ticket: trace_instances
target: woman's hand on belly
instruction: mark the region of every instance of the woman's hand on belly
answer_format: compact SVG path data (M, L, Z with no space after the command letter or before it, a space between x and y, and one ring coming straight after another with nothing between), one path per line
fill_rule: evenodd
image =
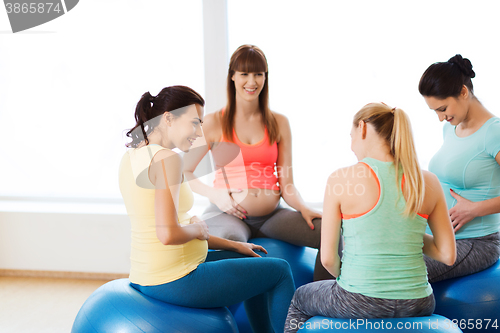
M280 192L276 190L253 188L255 189L246 189L240 192L236 192L230 193L233 199L239 206L243 207L249 216L261 216L269 214L276 208L278 204L281 197Z
M480 216L476 212L477 203L466 199L456 193L451 189L450 190L451 195L457 200L456 205L449 210L450 219L451 219L454 230L455 233L467 223L474 219L475 217Z
M233 215L241 219L246 218L247 211L241 206L239 204L236 200L234 200L232 196L236 194L240 194L244 191L240 189L236 190L230 189L231 190L221 189L213 189L212 193L209 199L212 203L216 205L220 210L228 214Z
M200 229L200 233L197 238L201 240L208 240L209 238L209 232L208 227L205 221L200 219L198 216L193 216L190 220L189 224L196 224Z

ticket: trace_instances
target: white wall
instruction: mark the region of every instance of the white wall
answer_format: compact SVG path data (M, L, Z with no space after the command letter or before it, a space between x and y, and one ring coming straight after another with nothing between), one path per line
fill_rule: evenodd
M119 200L109 203L89 200L85 202L75 203L71 201L37 200L0 198L0 225L0 270L23 270L77 272L128 274L130 267L130 222L123 205ZM192 211L193 215L200 215L209 202L198 198Z
M16 270L55 271L128 274L130 266L130 229L127 215L101 214L45 213L11 212L0 212L0 269Z
M269 97L272 110L286 115L290 122L293 141L292 149L295 184L306 201L322 202L328 176L337 169L356 163L356 159L350 148L350 131L354 114L367 103L381 101L404 110L411 119L417 152L422 169L427 169L429 161L442 144L442 125L433 111L428 108L418 91L419 80L426 68L434 62L445 61L458 53L470 59L476 72L473 82L476 95L491 112L500 117L500 100L496 98L500 73L496 35L500 30L500 21L497 17L498 1L436 0L403 1L399 0L359 0L347 1L325 0L293 1L287 0L253 0L251 7L245 1L228 1L229 53L242 44L255 44L263 50L269 62Z
M473 2L460 0L405 2L399 0L363 1L255 1L251 3L236 0L229 2L229 26L222 18L226 0L154 0L134 1L112 0L83 0L67 15L27 32L11 35L6 13L0 10L0 136L0 269L43 270L108 273L127 273L129 268L129 221L118 199L117 169L125 141L122 131L132 126L135 103L146 89L154 93L168 84L186 84L206 96L208 113L220 107L224 100L228 57L239 44L252 43L261 47L269 59L271 108L289 116L294 137L294 164L295 180L306 201L321 201L326 176L332 171L353 161L349 148L349 119L364 103L381 100L404 109L413 117L417 147L424 168L441 140L440 125L417 93L418 76L434 61L444 61L458 52L472 60L477 76L474 80L476 94L493 113L499 115L500 103L495 98L499 71L495 34L500 28L494 1ZM208 201L198 198L193 214L199 214ZM188 30L194 31L191 39L180 34ZM95 201L81 200L74 197L99 198ZM39 196L27 201L26 195Z
M15 34L11 33L6 11L0 10L0 184L0 269L111 273L129 273L130 224L121 201L118 186L118 166L125 149L124 130L133 127L135 105L145 91L155 94L163 87L176 84L188 85L204 96L203 0L157 0L135 1L109 0L83 0L66 15L38 27Z

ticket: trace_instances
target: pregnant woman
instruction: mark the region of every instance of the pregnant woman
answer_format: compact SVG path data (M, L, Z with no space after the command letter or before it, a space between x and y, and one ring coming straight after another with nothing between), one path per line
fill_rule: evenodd
M201 136L204 101L200 95L188 87L174 86L165 88L156 96L145 93L137 105L135 114L136 124L127 134L133 140L127 145L132 148L126 152L121 161L119 174L120 188L131 223L131 269L129 278L132 286L143 294L165 302L188 307L207 308L229 306L243 301L254 332L282 332L288 306L294 290L294 285L289 265L285 260L274 258L250 258L245 256L260 257L254 250L266 251L261 247L253 244L223 239L210 235L204 221L187 213L193 205L193 194L182 173L182 157L172 149L187 152L196 138ZM206 253L208 248L238 252L242 258L224 260L224 252L229 257L235 257L227 251Z
M429 108L435 111L440 121L446 120L443 130L443 145L429 163L429 170L437 175L444 190L451 220L455 233L457 248L457 260L451 268L430 258L425 257L430 282L438 281L471 274L486 269L499 259L500 249L500 119L486 109L474 94L471 79L475 77L471 62L457 54L446 62L433 63L424 73L419 84L419 92L424 98Z
M193 191L209 198L211 203L202 216L213 234L223 238L241 241L256 237L265 237L279 239L297 245L320 248L321 214L306 205L294 184L292 168L292 139L290 127L287 116L269 110L269 81L267 61L262 51L254 45L243 45L238 48L231 57L227 79L227 104L225 108L217 112L207 115L203 128L205 141L198 139L190 153L186 154L184 171L192 186ZM214 186L208 186L196 178L193 173L200 162L210 149L218 169L215 176ZM318 253L314 274L314 280L328 279L332 276L322 267ZM284 208L279 204L282 197L293 209Z

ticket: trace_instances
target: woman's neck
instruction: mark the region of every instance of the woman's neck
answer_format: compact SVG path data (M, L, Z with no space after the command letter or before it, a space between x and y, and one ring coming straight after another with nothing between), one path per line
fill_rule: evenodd
M256 116L260 116L261 115L261 111L259 107L259 101L258 99L250 101L245 101L247 100L239 99L237 96L236 101L236 116L244 118L246 120L250 119Z
M171 141L166 138L166 136L162 136L160 132L156 130L152 130L154 131L148 136L148 139L149 145L154 144L156 144L169 149L173 149L176 147L175 146ZM139 148L143 146L145 146L145 141L144 141L137 147Z
M364 153L361 159L368 157L384 162L394 162L394 156L392 155L390 147L381 139L377 137L373 137L367 142L369 143L365 146Z
M476 97L472 97L466 117L459 125L462 130L474 129L478 128L482 126L486 120L494 116L494 115L489 112L479 101Z
M367 153L366 153L364 157L372 158L383 162L394 162L394 158L390 152L383 150L372 150Z

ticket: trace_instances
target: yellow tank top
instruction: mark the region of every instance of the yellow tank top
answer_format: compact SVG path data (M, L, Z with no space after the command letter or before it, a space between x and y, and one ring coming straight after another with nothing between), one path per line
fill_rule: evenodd
M166 148L154 144L127 151L122 158L119 171L119 181L120 189L131 223L131 268L129 278L131 282L145 286L158 285L174 281L188 274L206 259L208 247L207 241L195 239L180 245L165 245L160 242L156 234L154 206L155 190L148 176L149 167L153 158L158 151ZM192 192L188 183L183 180L180 189L178 212L178 223L183 224L189 224L191 216L187 213L192 207L194 201Z

